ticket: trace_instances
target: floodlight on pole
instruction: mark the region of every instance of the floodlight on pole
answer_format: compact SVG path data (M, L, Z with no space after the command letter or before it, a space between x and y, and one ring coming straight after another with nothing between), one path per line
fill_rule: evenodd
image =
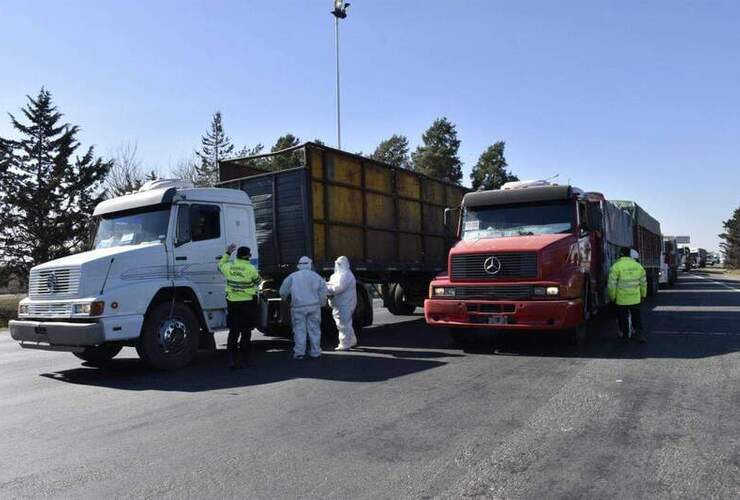
M337 145L338 149L341 149L341 132L340 109L340 59L339 36L339 20L347 17L346 9L351 5L343 0L333 0L334 9L331 13L335 18L336 59L336 98L337 104L336 108L337 114Z

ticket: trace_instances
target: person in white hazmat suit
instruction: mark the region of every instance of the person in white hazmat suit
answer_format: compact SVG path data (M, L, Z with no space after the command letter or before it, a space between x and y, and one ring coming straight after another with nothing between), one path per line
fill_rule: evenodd
M357 345L357 339L353 327L353 314L357 304L356 280L350 269L350 264L348 258L341 255L335 262L335 271L331 276L327 285L330 296L329 302L332 307L333 316L338 330L339 344L334 350L346 351Z
M310 358L318 358L321 354L321 307L326 303L327 295L327 288L325 280L312 270L312 260L305 256L300 258L297 266L298 270L289 275L283 282L280 288L280 294L283 299L291 296L291 306L292 326L294 338L294 359L303 359L306 353L306 337L308 337L310 345L309 354Z

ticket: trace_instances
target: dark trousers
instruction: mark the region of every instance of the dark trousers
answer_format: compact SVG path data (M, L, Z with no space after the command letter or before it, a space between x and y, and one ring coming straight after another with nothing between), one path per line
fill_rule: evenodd
M229 330L227 341L227 348L232 351L236 351L238 343L244 357L249 354L251 346L251 332L254 327L257 305L256 299L249 301L227 301L227 312L228 310L227 322Z
M641 309L641 305L639 304L626 306L622 305L617 305L619 328L624 337L630 337L629 326L629 318L631 315L632 325L637 334L641 334L643 330L642 326Z

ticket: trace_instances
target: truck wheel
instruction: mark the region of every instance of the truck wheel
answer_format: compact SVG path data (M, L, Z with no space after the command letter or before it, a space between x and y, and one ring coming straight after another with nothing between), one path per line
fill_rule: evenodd
M353 327L356 335L358 339L362 331L363 327L372 325L374 313L373 310L373 300L363 285L359 283L357 285L357 305L353 315Z
M390 298L388 308L389 312L395 315L409 315L413 314L417 307L406 302L404 289L401 284L397 283L390 288Z
M181 303L172 304L168 302L163 302L153 308L147 316L143 326L141 335L137 343L136 349L142 361L154 368L162 370L171 370L183 367L192 361L198 349L200 330L196 316L190 308Z
M581 324L567 331L566 332L566 340L569 345L575 346L579 346L583 344L587 338L588 334L588 327L592 313L590 290L588 283L585 287L583 295L583 310L582 314L583 320Z
M92 366L102 366L114 358L122 349L122 345L112 344L104 344L97 346L85 348L82 352L77 352L73 353L76 357L85 361Z

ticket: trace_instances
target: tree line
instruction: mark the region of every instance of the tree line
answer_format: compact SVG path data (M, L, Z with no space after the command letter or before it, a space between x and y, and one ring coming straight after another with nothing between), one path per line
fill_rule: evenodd
M83 250L94 226L90 216L95 206L105 199L138 190L145 182L159 178L164 172L142 166L136 142L123 143L110 157L98 156L93 146L83 148L78 139L80 127L65 122L49 91L43 87L35 97L29 96L19 115L8 113L15 137L0 137L0 279L1 284L12 274L25 283L31 266ZM435 120L422 136L420 145L411 153L407 136L395 134L380 143L370 157L383 162L457 184L463 179L462 162L458 155L460 144L455 124L444 116ZM216 111L192 156L177 163L163 175L189 180L196 185L211 185L218 181L218 165L221 160L236 157L250 157L266 152L263 143L237 148L226 133L221 112ZM505 143L499 140L482 153L471 174L473 188L491 189L518 178L510 172L504 155ZM249 166L269 170L277 170L295 165L299 160L298 152L270 158L252 158ZM277 139L270 153L300 145L300 138L288 133Z
M732 217L723 223L724 232L719 235L721 241L720 246L725 258L725 266L734 269L740 269L740 206L733 213Z

